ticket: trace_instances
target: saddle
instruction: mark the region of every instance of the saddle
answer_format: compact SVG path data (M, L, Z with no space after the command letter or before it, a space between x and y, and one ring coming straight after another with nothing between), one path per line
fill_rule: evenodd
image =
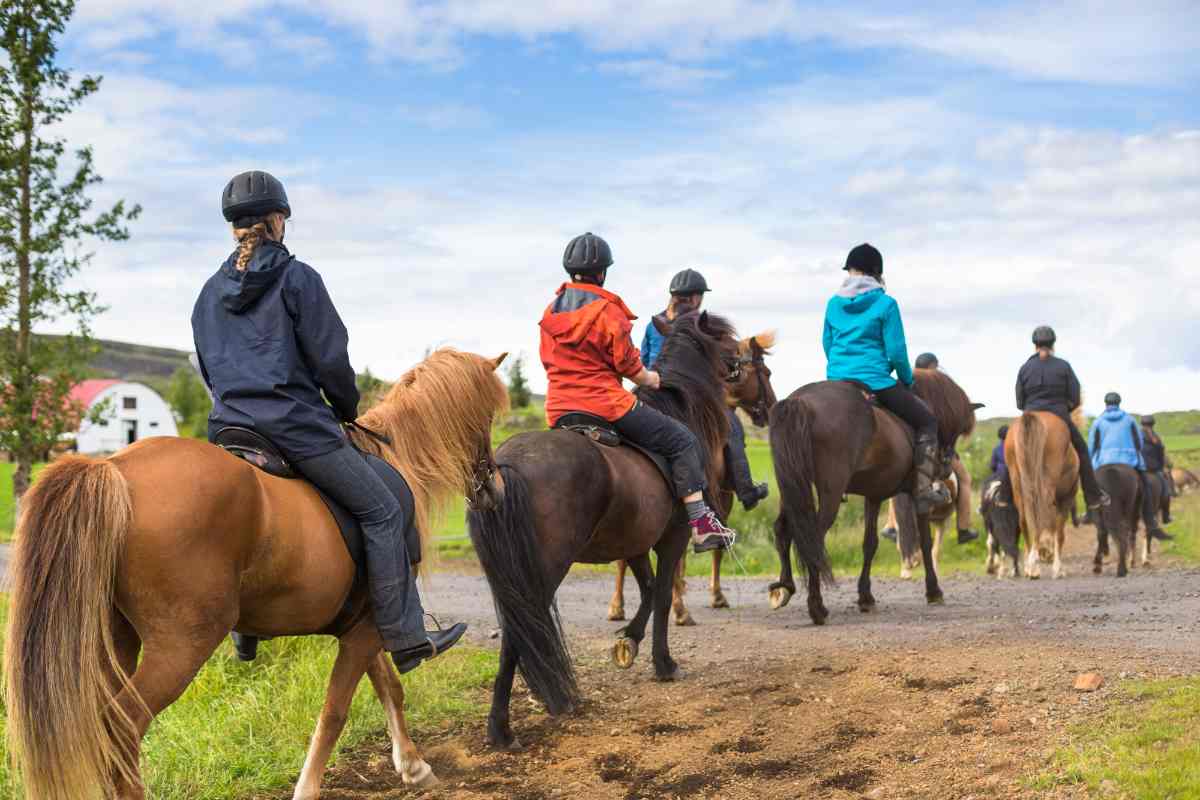
M597 445L609 447L626 446L642 454L655 465L669 487L674 486L669 463L665 457L620 436L612 422L585 412L568 412L560 417L552 428L575 432L583 435Z
M271 441L254 430L233 426L220 429L213 438L213 443L272 476L287 479L303 479ZM361 589L366 587L366 571L365 548L361 527L353 515L331 497L314 485L316 491L333 517L355 567L356 573L354 583L343 608L335 619L332 628L339 628L354 619L362 609ZM386 461L367 453L361 453L368 463L400 503L408 524L404 532L407 549L414 565L421 561L421 542L415 523L415 503L411 490L402 475ZM258 637L235 633L234 638L239 657L248 662L255 657Z

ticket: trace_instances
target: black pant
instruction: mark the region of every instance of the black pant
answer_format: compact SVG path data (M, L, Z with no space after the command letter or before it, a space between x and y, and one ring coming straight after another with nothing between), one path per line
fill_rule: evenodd
M406 542L405 531L409 522L398 500L359 452L347 445L333 452L297 462L293 465L302 475L344 507L356 518L362 528L367 562L368 585L375 621L386 649L393 652L425 643L423 612Z
M1088 449L1087 442L1068 414L1057 412L1052 412L1067 424L1070 435L1072 445L1078 456L1080 464L1079 470L1081 483L1085 499L1090 504L1096 502L1102 493L1096 478L1094 469Z
M1159 503L1155 502L1155 496L1151 483L1153 481L1159 484L1160 490L1165 491L1164 481L1161 477L1161 473L1153 473L1139 469L1139 476L1141 480L1142 496L1143 500L1142 507L1142 516L1148 531L1158 527L1158 519ZM1164 495L1159 494L1159 500Z
M677 497L681 498L698 491L703 491L707 485L698 443L694 434L682 423L639 401L633 408L613 424L618 433L624 438L666 458L670 464Z
M744 427L734 409L726 409L730 425L730 429L725 448L725 463L735 492L740 498L749 493L754 487L752 474L746 451Z
M922 399L909 389L898 383L892 387L874 392L881 405L898 416L915 430L917 441L925 440L936 443L938 430L936 418Z

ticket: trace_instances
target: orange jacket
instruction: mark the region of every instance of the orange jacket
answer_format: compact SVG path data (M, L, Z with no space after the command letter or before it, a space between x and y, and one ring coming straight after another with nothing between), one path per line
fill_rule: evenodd
M565 413L573 411L587 412L611 421L619 419L635 405L636 398L622 386L621 377L633 378L643 370L640 355L631 338L632 322L636 317L618 296L592 284L568 282L559 287L554 301L547 308L540 323L541 334L540 355L548 376L548 385L545 408L548 422L552 425Z

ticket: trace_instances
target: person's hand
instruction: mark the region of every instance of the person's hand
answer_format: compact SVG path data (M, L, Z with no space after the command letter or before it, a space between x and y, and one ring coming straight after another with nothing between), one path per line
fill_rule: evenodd
M641 373L635 378L635 382L640 386L655 389L659 389L661 385L661 380L658 372L646 369L643 369Z

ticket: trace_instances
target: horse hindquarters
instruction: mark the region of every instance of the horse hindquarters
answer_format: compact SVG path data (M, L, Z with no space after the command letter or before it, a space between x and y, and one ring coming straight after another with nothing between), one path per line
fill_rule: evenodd
M503 637L502 661L512 661L507 665L502 663L495 687L492 712L489 722L489 737L494 745L509 746L513 736L508 728L508 694L511 689L512 669L517 664L531 691L544 703L551 714L565 713L575 705L578 693L574 671L560 623L552 604L555 588L541 566L534 520L535 513L529 486L523 475L511 466L501 464L498 468L504 489L501 502L486 510L470 510L468 517L470 535L493 595Z

